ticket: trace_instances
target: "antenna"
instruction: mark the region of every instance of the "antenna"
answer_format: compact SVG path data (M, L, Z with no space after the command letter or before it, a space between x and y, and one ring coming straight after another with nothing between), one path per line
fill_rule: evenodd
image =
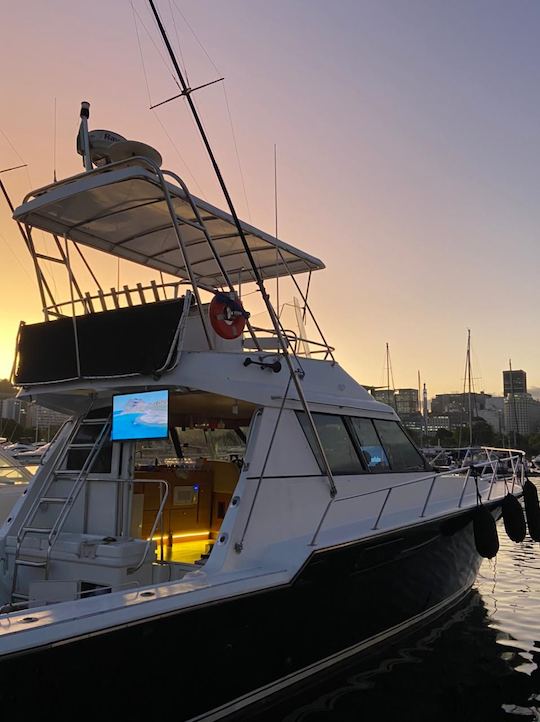
M90 111L90 103L82 100L80 114L81 121L79 130L78 141L82 150L83 162L86 171L91 171L93 167L90 155L90 145L88 129L88 122Z
M57 100L55 96L54 101L54 111L53 134L53 182L57 183L56 162L56 153L57 131Z
M277 148L275 143L274 146L274 200L275 222L275 238L278 239L278 202L277 179ZM280 313L279 294L279 275L277 272L277 268L279 260L279 251L276 245L276 306L278 317Z

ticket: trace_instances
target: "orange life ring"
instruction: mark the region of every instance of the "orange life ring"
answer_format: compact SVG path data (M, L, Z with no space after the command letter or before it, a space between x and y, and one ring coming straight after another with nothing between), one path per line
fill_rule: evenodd
M213 329L219 336L225 339L234 339L239 337L242 333L249 315L245 310L235 293L216 293L209 306L209 318Z

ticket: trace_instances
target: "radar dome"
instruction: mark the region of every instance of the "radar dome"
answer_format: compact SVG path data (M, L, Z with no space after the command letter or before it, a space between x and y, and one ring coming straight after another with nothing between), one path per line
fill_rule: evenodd
M144 143L130 140L122 140L113 144L108 150L111 161L119 161L126 160L132 157L140 156L148 159L158 166L162 165L162 157L158 151L152 147Z
M118 142L125 141L125 138L119 134L108 130L93 130L88 133L90 152L90 159L94 165L99 166L111 162L108 151L111 146ZM84 150L81 143L81 133L77 137L77 150L80 155L84 155Z

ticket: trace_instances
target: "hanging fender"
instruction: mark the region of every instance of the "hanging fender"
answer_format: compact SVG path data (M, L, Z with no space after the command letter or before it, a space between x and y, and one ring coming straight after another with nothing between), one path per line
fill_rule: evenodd
M535 485L527 478L523 486L523 497L528 528L531 538L535 541L540 541L540 509L537 490Z
M217 292L211 302L209 308L209 317L211 325L216 334L225 339L237 339L242 333L249 315L234 292Z
M507 493L502 502L502 513L505 530L509 538L516 543L522 542L526 535L526 525L524 512L522 506L517 498L512 493Z
M473 528L475 545L478 552L482 557L490 559L496 556L499 549L499 540L495 521L489 510L480 504L474 512L473 521Z

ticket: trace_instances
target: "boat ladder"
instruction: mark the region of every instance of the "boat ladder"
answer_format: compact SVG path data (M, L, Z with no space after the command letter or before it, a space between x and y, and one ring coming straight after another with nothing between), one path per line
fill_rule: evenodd
M10 602L15 603L29 600L29 594L17 586L19 567L30 567L43 570L42 580L48 580L51 551L61 532L72 508L84 487L99 455L109 436L111 425L111 415L107 418L93 418L85 417L72 431L55 464L55 470L50 473L38 495L33 501L19 529L16 540ZM82 452L89 451L79 471L63 470L70 453L75 451ZM97 432L94 443L76 443L77 437L82 429L92 432L92 426ZM24 540L38 539L38 547L23 544ZM55 486L63 486L62 493L55 493ZM43 514L51 508L56 509L53 514ZM40 522L40 517L47 516L47 522ZM42 539L46 539L46 545L42 544Z

